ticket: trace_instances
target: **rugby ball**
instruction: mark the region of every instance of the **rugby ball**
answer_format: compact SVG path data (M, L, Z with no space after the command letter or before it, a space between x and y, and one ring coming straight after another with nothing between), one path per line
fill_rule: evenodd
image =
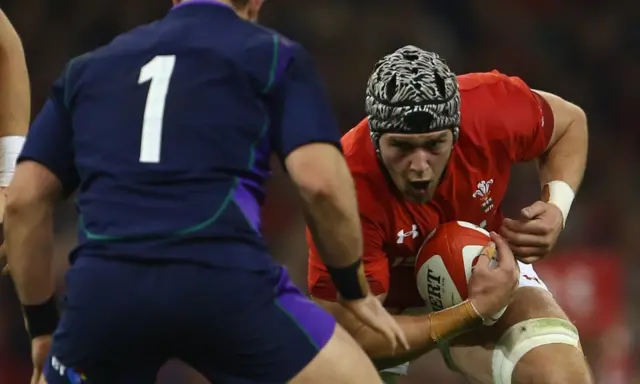
M472 273L472 270L478 259L481 251L491 240L488 232L479 226L463 221L453 221L441 225L429 234L417 255L415 269L417 285L420 294L425 301L429 311L439 311L458 304L467 299L468 295L467 285ZM485 321L484 325L492 325L500 318L506 309L506 307Z

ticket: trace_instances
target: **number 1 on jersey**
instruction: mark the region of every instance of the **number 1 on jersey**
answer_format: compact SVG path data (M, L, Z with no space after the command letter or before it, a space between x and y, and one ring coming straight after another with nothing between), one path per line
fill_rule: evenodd
M165 106L166 99L175 65L176 55L160 55L155 57L141 68L139 77L138 84L143 84L150 81L143 118L139 161L143 163L158 163L160 159L162 139L162 134Z

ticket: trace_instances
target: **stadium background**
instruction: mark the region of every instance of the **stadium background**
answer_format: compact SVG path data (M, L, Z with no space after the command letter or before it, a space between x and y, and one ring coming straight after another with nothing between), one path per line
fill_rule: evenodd
M342 128L346 131L363 117L363 96L366 79L377 58L407 43L441 53L457 73L494 69L522 77L532 87L554 92L582 106L588 113L591 132L589 170L555 255L538 265L539 272L581 329L584 347L601 384L639 383L637 349L633 341L638 329L640 279L634 277L640 270L637 252L640 247L639 195L638 147L640 135L636 119L640 90L640 1L479 0L475 1L361 0L274 0L266 4L262 22L303 43L313 54L330 91ZM0 5L13 22L24 43L31 76L34 114L41 108L51 84L69 58L109 41L114 35L163 15L170 5L168 0L1 0ZM290 183L277 169L269 186L270 198L265 214L265 226L277 258L289 266L297 282L304 288L306 265L306 249L300 215ZM0 279L0 384L26 384L30 375L28 344L18 306L9 278ZM61 292L66 254L74 241L75 214L71 204L64 204L58 212L56 268ZM514 173L507 208L512 212L533 200L537 194L534 168L523 165ZM158 383L202 383L196 375L174 362L162 370ZM435 383L457 383L462 381L444 370L435 352L423 369L428 369Z

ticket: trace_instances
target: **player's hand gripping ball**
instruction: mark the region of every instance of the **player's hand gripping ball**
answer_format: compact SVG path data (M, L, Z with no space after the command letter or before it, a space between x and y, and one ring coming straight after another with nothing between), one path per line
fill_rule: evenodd
M461 221L453 221L441 225L435 230L431 232L418 252L415 271L418 289L429 310L435 312L457 305L468 298L468 283L475 265L484 246L491 242L490 234L480 227L470 223ZM484 325L493 325L505 311L506 306L497 313L489 318L485 319ZM497 263L493 259L491 263Z

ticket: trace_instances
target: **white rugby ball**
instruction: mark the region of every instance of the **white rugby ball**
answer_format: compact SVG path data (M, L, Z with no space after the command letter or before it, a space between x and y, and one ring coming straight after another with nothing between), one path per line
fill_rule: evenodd
M418 252L415 269L417 285L420 293L430 311L439 311L458 304L467 299L468 295L467 285L472 273L472 269L476 262L483 247L488 244L491 240L488 232L479 226L463 221L453 221L441 225L431 232ZM505 307L485 321L483 325L492 325L501 317L507 307Z

